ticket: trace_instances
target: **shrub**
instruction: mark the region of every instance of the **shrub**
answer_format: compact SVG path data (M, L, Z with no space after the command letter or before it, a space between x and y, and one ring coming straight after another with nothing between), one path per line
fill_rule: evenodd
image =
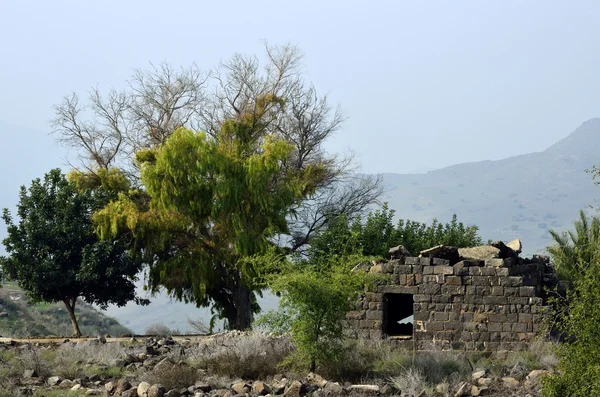
M258 379L277 374L280 370L280 366L294 349L288 337L274 337L261 333L256 332L238 337L226 344L211 347L205 346L203 350L189 351L190 362L204 368L216 375L248 379Z
M148 326L145 331L145 335L158 336L168 336L180 334L179 330L171 330L168 326L163 323L155 323Z
M198 378L199 371L195 368L191 366L183 364L166 364L157 366L153 370L145 372L140 376L140 381L145 381L152 384L157 383L162 384L167 390L172 389L177 389L186 388L194 384Z

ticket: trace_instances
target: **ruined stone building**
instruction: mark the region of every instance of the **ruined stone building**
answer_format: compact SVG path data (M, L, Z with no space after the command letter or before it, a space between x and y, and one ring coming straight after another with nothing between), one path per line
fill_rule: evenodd
M545 286L556 285L557 279L547 257L535 256L530 259L519 257L521 242L517 240L507 244L496 242L486 246L460 249L452 247L440 246L421 252L419 257L412 257L402 246L390 250L391 259L384 263L359 265L362 270L381 274L380 280L363 295L355 310L346 315L351 332L356 338L383 341L399 348L423 350L432 348L435 343L436 348L474 350L524 350L534 339L540 330L542 319L542 308L545 303Z

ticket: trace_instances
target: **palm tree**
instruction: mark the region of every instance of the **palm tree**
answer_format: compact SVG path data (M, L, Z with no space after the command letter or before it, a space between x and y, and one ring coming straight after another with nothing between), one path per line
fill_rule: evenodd
M569 281L573 281L577 276L582 274L587 271L590 265L600 263L600 218L592 216L589 220L582 210L580 212L580 219L574 222L575 230L566 232L559 233L553 230L549 231L555 243L546 249L551 255L558 274L561 279Z

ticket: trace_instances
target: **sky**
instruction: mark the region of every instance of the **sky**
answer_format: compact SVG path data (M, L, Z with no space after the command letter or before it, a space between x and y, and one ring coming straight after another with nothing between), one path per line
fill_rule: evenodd
M44 162L47 158L31 158L19 143L43 142L52 160L62 151L47 135L53 106L72 90L84 96L92 86L104 91L122 88L134 69L165 61L175 66L196 63L207 70L236 52L261 55L265 40L272 44L294 43L303 51L306 76L321 93L328 93L333 104L339 104L349 119L327 145L331 152L355 152L364 172L419 172L463 162L500 158L541 150L567 135L583 122L599 115L600 75L599 29L600 3L593 1L336 1L303 1L301 5L278 1L173 1L131 0L126 1L0 0L0 74L3 78L0 93L0 120L39 132L18 136L2 130L3 168L25 161Z
M52 0L0 0L0 170L0 207L13 207L17 201L17 188L55 167L70 168L67 162L75 160L75 154L61 147L48 135L54 106L70 91L84 96L92 86L103 92L123 88L134 70L165 61L175 67L195 64L206 70L238 53L262 55L265 41L271 44L295 43L303 52L306 77L322 94L328 94L332 105L339 104L348 120L326 146L330 152L354 152L365 173L403 173L422 172L464 162L498 159L543 150L564 137L588 119L600 116L600 1L509 0L495 1L356 1L350 0L258 1ZM169 310L158 304L148 314ZM141 314L123 311L125 317Z

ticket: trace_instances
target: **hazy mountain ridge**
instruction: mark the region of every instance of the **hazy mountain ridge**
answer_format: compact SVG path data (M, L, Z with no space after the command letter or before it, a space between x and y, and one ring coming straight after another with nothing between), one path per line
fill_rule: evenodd
M596 148L600 147L600 119L590 119L568 136L543 151L506 158L501 160L464 163L429 172L425 174L384 174L384 182L386 189L383 200L388 201L391 208L396 209L398 217L424 221L429 221L435 217L442 221L449 219L453 213L457 213L460 220L470 224L478 225L484 238L509 240L518 236L523 240L525 253L541 252L551 241L547 229L561 230L570 227L580 209L588 209L600 195L600 189L594 185L591 175L585 172L600 161Z

